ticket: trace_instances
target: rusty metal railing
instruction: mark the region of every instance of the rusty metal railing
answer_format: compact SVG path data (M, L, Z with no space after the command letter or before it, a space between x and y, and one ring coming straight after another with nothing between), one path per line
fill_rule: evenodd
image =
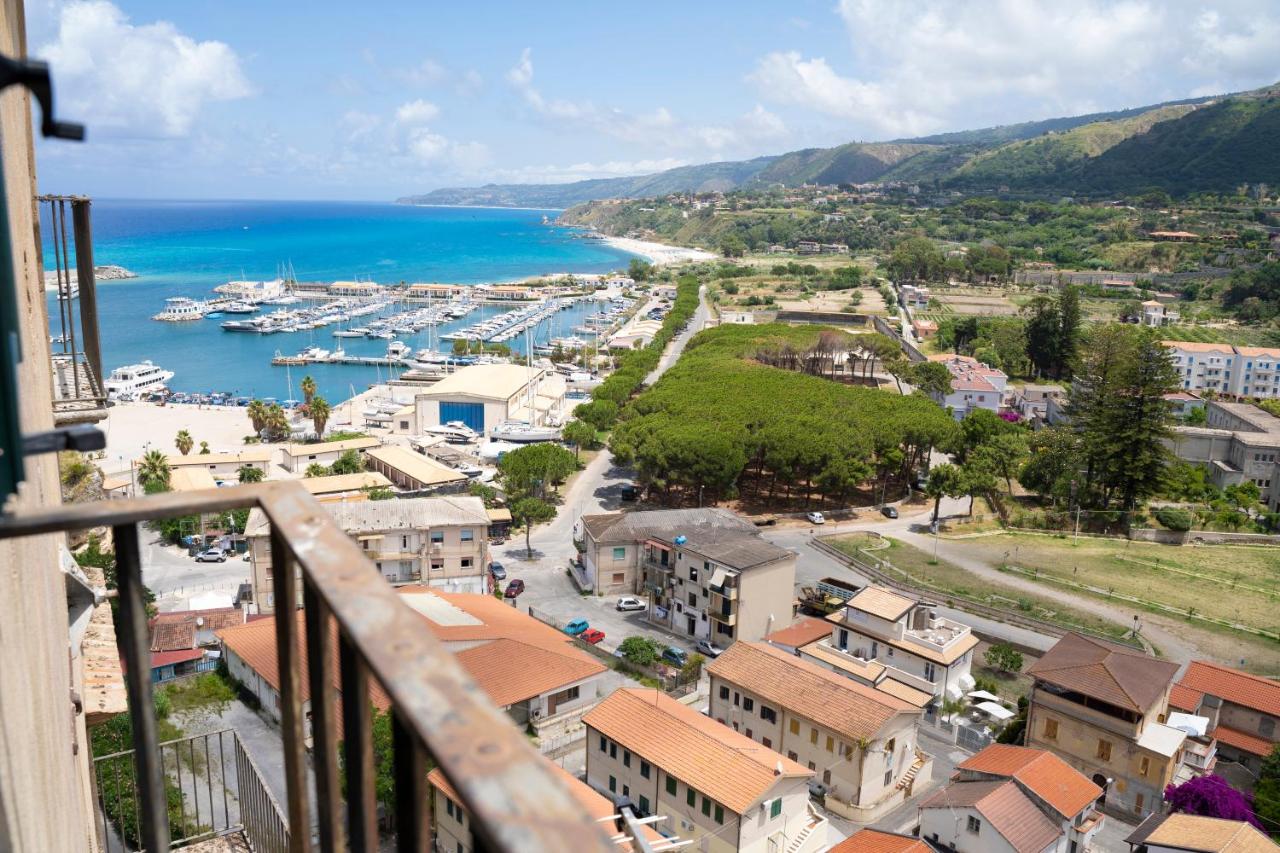
M296 482L276 482L66 506L0 518L0 539L111 526L115 544L120 630L118 638L125 664L139 796L141 845L148 851L169 850L170 837L149 666L149 646L137 524L161 518L258 506L270 521L275 601L297 601L296 586L301 581L306 619L275 618L289 828L309 826L311 792L306 771L300 643L306 643L320 850L378 850L369 686L374 678L391 698L398 850L423 853L431 848L426 767L428 754L441 768L471 814L478 850L515 852L609 851L615 848L602 826L592 821L557 776L551 775L523 735L467 674L314 499ZM341 704L346 797L344 804L338 770L337 705L339 690L342 697L361 697ZM310 832L292 831L288 848L296 853L314 850ZM334 629L338 637L336 661L331 638Z

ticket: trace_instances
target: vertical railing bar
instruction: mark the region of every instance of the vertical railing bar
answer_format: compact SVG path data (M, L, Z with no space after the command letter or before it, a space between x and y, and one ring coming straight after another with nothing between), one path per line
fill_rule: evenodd
M57 236L58 231L57 222L57 200L50 199L49 203L50 217L50 226L52 241L55 252L55 274L59 308L60 330L63 343L59 345L65 348L67 338L66 319L64 308L63 268Z
M62 257L67 270L66 305L69 350L71 355L71 361L73 384L73 397L79 397L80 393L78 360L76 356L77 350L75 327L75 316L72 303L72 288L70 276L70 258L67 247L66 226L66 200L59 200L58 204L60 208L60 226L62 245Z
M429 817L426 793L426 763L424 750L418 739L405 724L400 715L393 708L392 719L397 845L398 853L426 853L431 848Z
M339 631L339 664L341 684L345 769L347 782L348 838L350 849L358 851L376 850L378 843L375 794L376 778L374 773L371 734L369 680L365 663L343 632Z
M211 753L209 743L209 734L205 734L203 739L206 765L206 774L207 790L211 827L216 833L216 809L212 789L212 768ZM229 829L229 817L224 811L224 829ZM220 773L224 773L224 768L220 767Z
M320 847L326 853L336 853L345 847L341 815L341 797L336 760L337 746L335 711L335 676L330 611L309 580L303 576L303 586L307 657L310 682L313 748L312 752L317 794Z
M193 804L195 815L195 828L199 835L200 817L200 807L198 795L198 778L196 772L196 759L195 740L193 737L189 742L191 758L192 794ZM207 765L205 770L208 771Z
M301 682L298 666L299 648L297 640L297 590L293 556L280 534L273 529L270 542L276 610L275 627L281 698L282 728L287 786L288 824L296 829L291 835L291 849L297 853L308 853L310 849L310 815L303 733Z
M135 524L121 524L112 528L116 555L120 626L124 635L120 642L126 667L125 679L131 716L135 766L138 786L143 796L142 821L139 828L144 848L151 851L168 851L170 841L167 813L163 806L166 801L163 775L157 761L158 741L150 672L150 654L137 529Z
M218 741L220 756L220 766L222 769L222 791L224 807L224 814L229 826L231 823L229 812L228 789L228 785L226 777L226 764L224 742L226 731L218 733ZM239 823L243 825L243 815L241 815ZM237 784L239 779L239 770L237 766ZM233 731L231 737L237 737Z
M78 296L77 301L80 312L83 342L85 355L99 384L96 392L102 393L102 381L104 376L102 368L96 297L96 277L94 269L90 210L91 200L83 197L72 200L73 231L75 246Z

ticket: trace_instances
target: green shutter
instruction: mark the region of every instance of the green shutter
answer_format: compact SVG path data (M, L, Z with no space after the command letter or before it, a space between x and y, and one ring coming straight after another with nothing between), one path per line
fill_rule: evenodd
M669 775L666 778L666 790L669 795L675 795L677 791L677 783L675 778Z

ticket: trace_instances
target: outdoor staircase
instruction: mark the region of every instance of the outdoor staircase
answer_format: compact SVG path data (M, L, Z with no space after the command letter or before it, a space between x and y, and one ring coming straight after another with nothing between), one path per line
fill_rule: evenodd
M926 759L923 753L917 749L915 753L915 758L912 764L908 770L896 785L896 790L906 790L908 797L915 778L925 763Z
M801 853L806 847L807 843L816 832L827 824L827 819L817 812L809 804L807 808L809 815L809 819L804 827L795 837L786 848L786 853Z

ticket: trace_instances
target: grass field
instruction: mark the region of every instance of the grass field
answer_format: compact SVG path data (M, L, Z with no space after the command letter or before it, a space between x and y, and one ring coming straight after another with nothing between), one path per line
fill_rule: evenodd
M949 545L989 564L1018 566L1036 572L1041 578L1058 579L1067 584L1081 584L1174 608L1190 616L1201 615L1271 632L1280 631L1280 549L1242 546L1172 546L1084 537L1074 546L1071 540L1050 535L1004 534L969 540L952 540Z
M907 582L946 595L962 596L978 600L991 606L1012 610L1064 627L1118 639L1126 633L1126 627L1102 618L1085 610L1066 607L1051 599L1028 594L1013 588L985 580L946 560L932 561L931 555L891 538L879 539L866 534L856 533L824 540L845 553L865 559L859 552L859 548L873 548L882 541L889 543L889 547L871 552L876 557L887 560L899 569Z

